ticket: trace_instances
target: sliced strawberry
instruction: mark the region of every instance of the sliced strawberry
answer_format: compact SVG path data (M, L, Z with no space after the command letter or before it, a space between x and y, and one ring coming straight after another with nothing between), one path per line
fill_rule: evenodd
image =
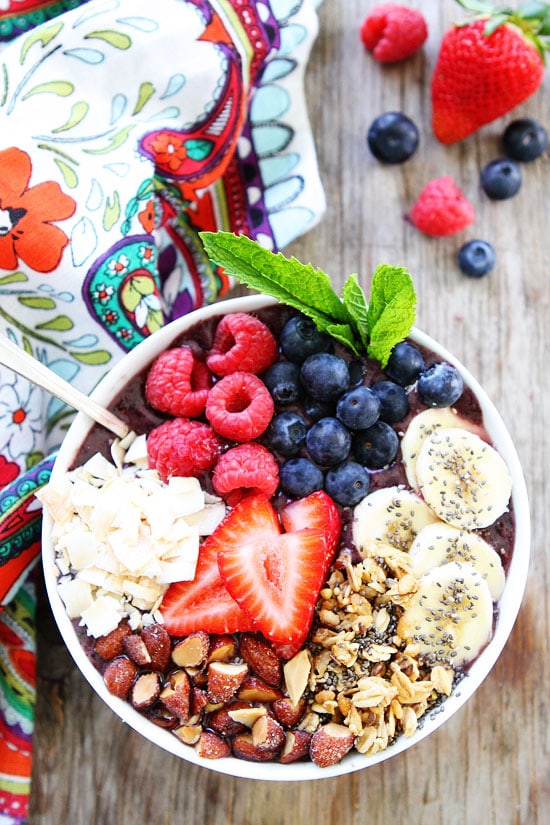
M290 533L276 534L267 530L244 541L241 533L234 531L223 536L218 555L218 564L221 576L228 591L260 632L282 650L286 658L290 658L303 644L310 630L317 598L329 565L327 557L327 538L324 529L307 529ZM253 511L262 510L266 516L269 509L276 515L267 498L263 496L253 496L243 500L230 515L240 508Z
M325 532L326 542L327 560L331 563L339 541L342 525L340 513L332 498L325 492L321 490L313 493L306 497L293 501L284 508L281 514L281 521L286 532L295 532L306 528L321 529Z
M244 499L230 511L216 529L201 546L194 580L175 583L168 588L160 608L168 632L173 635L187 635L200 629L208 633L224 634L255 629L255 625L228 592L220 576L217 560L219 552L227 545L253 544L279 535L281 530L278 518L266 496L260 495Z
M251 621L229 594L220 577L217 561L218 548L216 543L211 541L209 537L203 544L200 549L195 578L191 581L184 581L171 584L165 594L160 607L166 629L171 635L184 636L199 630L209 633L223 634L254 629Z

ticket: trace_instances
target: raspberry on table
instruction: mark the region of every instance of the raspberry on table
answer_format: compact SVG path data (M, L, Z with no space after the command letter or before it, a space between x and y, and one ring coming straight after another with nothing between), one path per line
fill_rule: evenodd
M444 176L432 180L425 186L413 206L409 215L410 220L414 226L425 234L436 237L452 235L461 231L474 222L475 218L475 212L473 206L450 176Z
M427 25L424 17L419 10L393 3L383 3L373 8L364 20L360 32L362 41L366 49L371 52L376 60L389 63L401 61L409 57L419 50L426 40L428 35Z
M275 337L266 325L255 316L245 313L233 313L223 317L217 325L212 346L206 358L207 365L212 372L219 376L224 376L238 371L259 374L263 372L277 360L278 354L278 346Z
M147 439L147 447L150 467L156 470L164 481L168 480L171 476L196 477L213 467L221 450L221 445L217 436L208 425L185 418L174 418L159 425L150 432Z
M150 369L146 379L145 394L147 402L156 409L176 417L199 417L204 411L207 397L212 381L212 376L206 364L198 359L190 347L185 346L167 350L157 357Z
M244 443L230 449L221 455L215 467L212 480L215 492L224 499L229 506L234 507L245 495L263 493L270 499L275 493L279 482L279 472L277 463L269 450L260 444L256 443Z
M225 438L241 442L250 441L262 435L269 425L274 412L274 403L270 393L260 378L249 372L238 371L222 378L211 388L207 401L205 411L206 417L212 427L217 433Z

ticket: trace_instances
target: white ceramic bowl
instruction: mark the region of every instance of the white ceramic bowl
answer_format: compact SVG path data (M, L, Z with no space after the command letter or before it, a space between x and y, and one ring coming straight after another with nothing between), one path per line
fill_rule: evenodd
M528 571L530 540L529 508L525 483L519 460L510 436L498 412L479 384L459 361L427 335L414 328L410 337L414 341L430 349L457 367L480 403L485 427L494 444L508 465L513 478L513 504L515 516L515 543L504 592L499 603L494 634L490 643L469 669L458 690L444 701L437 713L427 714L418 730L409 738L402 736L390 747L372 756L365 756L352 750L340 763L323 769L310 762L300 762L287 765L272 763L254 763L230 757L214 760L200 758L193 748L182 743L171 733L160 728L134 710L130 704L111 695L106 688L102 677L90 662L82 648L57 591L50 517L45 513L42 538L44 575L51 607L63 638L79 669L95 691L121 719L146 738L173 754L192 763L229 775L264 780L291 781L327 778L359 770L381 762L412 747L435 731L467 702L491 670L506 643L517 616L523 595ZM273 299L255 295L249 297L232 299L197 310L168 325L144 341L117 364L94 391L93 399L107 406L126 384L179 336L199 321L223 313L258 310L274 303ZM64 473L70 468L91 427L91 422L85 415L78 413L60 449L54 468L54 474Z

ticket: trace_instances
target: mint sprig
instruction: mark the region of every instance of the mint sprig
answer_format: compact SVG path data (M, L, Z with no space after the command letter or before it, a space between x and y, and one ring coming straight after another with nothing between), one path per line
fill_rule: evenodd
M326 332L358 355L365 354L377 360L385 367L395 344L407 337L415 319L416 298L411 277L404 268L385 265L379 266L373 275L370 302L368 302L355 274L349 276L344 285L341 298L333 289L330 277L321 270L279 253L271 252L245 236L220 231L200 233L207 255L214 264L223 268L225 272L250 288L272 296L282 303L300 311L314 322L320 331Z
M405 268L380 264L373 275L370 300L367 315L367 324L370 339L366 354L380 362L383 367L386 365L393 348L397 343L407 337L415 320L416 310L416 296L411 276Z

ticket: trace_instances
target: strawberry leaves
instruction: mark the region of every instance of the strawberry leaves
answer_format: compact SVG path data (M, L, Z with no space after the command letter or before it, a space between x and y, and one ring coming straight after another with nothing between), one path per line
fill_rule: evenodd
M508 23L515 25L536 49L545 63L546 51L550 50L550 4L533 0L522 3L515 9L510 7L501 7L497 8L492 4L483 0L456 0L460 6L476 15L476 19L480 17L488 18L483 33L487 37L494 33L501 25ZM472 17L456 25L460 26L466 26L471 22Z

